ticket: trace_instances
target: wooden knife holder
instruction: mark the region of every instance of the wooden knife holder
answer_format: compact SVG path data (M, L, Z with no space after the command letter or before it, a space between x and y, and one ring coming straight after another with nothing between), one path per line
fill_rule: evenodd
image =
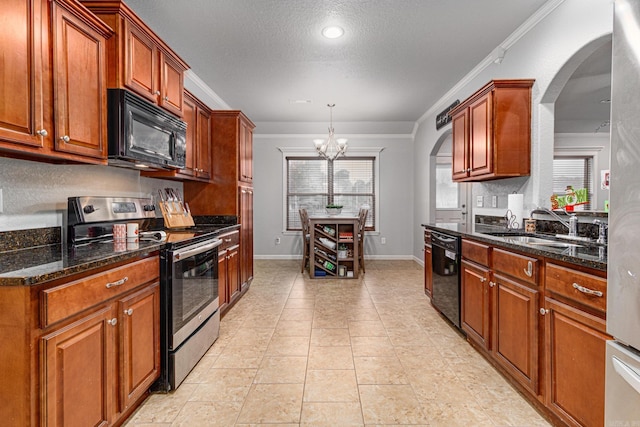
M186 211L181 203L177 202L161 201L159 204L164 220L165 226L167 228L184 228L194 226L194 220L190 213Z

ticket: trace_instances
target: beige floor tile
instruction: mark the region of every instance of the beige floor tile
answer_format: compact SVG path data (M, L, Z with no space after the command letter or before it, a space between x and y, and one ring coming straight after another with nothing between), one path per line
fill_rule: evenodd
M303 405L300 426L309 427L334 427L338 426L343 427L349 427L364 426L361 407L359 402L304 402Z
M420 327L416 326L411 328L391 329L387 329L387 333L392 343L395 347L408 346L433 346L433 342L429 338L428 334L423 331Z
M136 411L131 419L131 423L135 425L145 423L149 424L154 423L168 423L173 422L190 397L197 388L196 384L183 384L178 389L166 394L153 394L147 398L142 406Z
M269 342L274 333L274 328L260 328L240 327L237 331L231 341L226 345L230 347L247 346L258 347L266 349Z
M414 394L410 385L360 385L359 388L361 402L365 424L429 424L420 404Z
M354 320L352 321L348 321L348 325L351 336L379 336L386 337L387 333L385 328L381 321L377 320Z
M354 369L353 356L350 347L344 346L311 346L309 353L308 370L335 369Z
M303 384L305 380L307 364L307 356L276 356L274 357L265 357L255 377L254 383L298 383Z
M318 328L314 328L311 332L311 346L350 346L351 342L348 328L330 328L326 329Z
M354 370L309 370L306 377L303 401L306 402L359 402L359 398L358 387Z
M280 320L277 325L275 329L274 335L279 336L295 336L310 337L311 331L312 321L300 320Z
M313 308L284 308L281 313L280 320L305 321L312 321L314 312Z
M369 356L388 357L392 357L397 354L388 337L357 337L351 337L351 343L353 356Z
M301 413L303 390L304 384L254 384L251 389L238 418L237 423L299 423Z
M242 402L187 402L178 415L172 424L172 427L223 426L227 427L233 425L239 414L242 406Z
M240 346L236 347L226 347L217 358L212 367L215 368L258 368L265 353L265 349L258 348L251 346Z
M309 352L310 336L284 336L276 335L271 340L267 349L266 354L268 356L307 356Z
M446 403L437 401L431 401L422 405L430 426L445 427L466 427L470 426L485 427L493 427L495 425L491 419L477 403L473 402ZM525 424L515 424L519 426Z
M315 305L315 301L316 301L314 297L300 298L292 297L290 296L287 300L285 305L285 309L309 309L313 310Z
M365 356L363 357L354 357L354 361L358 384L409 384L407 376L397 357L396 356L388 357Z
M322 329L331 328L347 328L348 324L346 314L340 313L333 314L329 313L321 313L316 310L313 319L312 328L318 328Z
M204 382L200 383L190 397L188 401L238 401L242 402L246 396L256 375L257 369L210 369Z

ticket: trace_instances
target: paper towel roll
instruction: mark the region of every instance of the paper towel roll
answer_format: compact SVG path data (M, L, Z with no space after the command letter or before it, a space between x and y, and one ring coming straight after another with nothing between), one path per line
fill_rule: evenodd
M510 219L511 228L522 228L523 224L523 194L508 194L508 211L516 218Z

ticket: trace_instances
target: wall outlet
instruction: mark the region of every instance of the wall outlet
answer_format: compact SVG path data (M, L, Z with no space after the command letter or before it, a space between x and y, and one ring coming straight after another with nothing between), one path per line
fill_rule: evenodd
M386 237L381 237L381 244L384 245L386 244Z
M476 200L476 207L483 207L483 196L479 195Z
M275 240L275 244L278 245L281 243L281 239L280 237L276 237Z
M497 196L491 196L491 204L493 208L497 208Z

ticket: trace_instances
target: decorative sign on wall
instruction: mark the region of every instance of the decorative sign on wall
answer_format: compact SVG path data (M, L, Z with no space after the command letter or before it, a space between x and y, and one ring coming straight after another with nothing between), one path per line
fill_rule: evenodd
M448 113L453 108L459 104L460 104L460 100L457 100L449 106L447 108L437 115L436 120L436 130L440 129L441 128L451 122L451 118Z

